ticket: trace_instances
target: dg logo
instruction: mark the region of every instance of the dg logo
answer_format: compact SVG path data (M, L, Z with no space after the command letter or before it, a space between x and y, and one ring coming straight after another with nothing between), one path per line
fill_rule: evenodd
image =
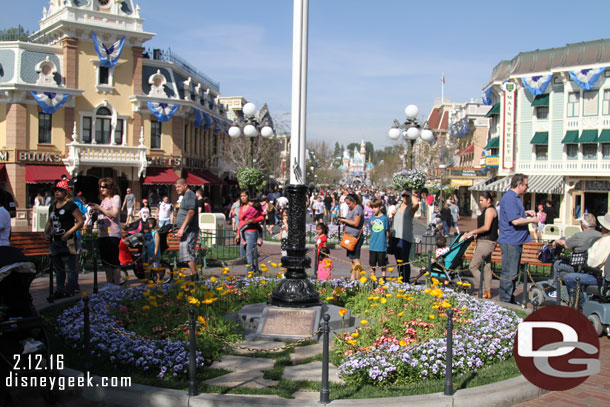
M599 358L600 350L599 339L592 325L584 315L574 309L562 306L549 306L540 309L527 317L518 327L513 351L517 365L522 374L533 384L545 390L554 391L568 390L581 384L590 376L600 372L600 363Z

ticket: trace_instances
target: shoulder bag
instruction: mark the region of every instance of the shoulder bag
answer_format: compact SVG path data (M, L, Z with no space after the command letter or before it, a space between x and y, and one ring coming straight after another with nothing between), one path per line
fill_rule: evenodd
M349 251L354 251L356 247L358 241L362 234L363 228L364 228L364 224L363 224L358 235L358 237L355 237L349 234L344 232L340 245L342 247Z

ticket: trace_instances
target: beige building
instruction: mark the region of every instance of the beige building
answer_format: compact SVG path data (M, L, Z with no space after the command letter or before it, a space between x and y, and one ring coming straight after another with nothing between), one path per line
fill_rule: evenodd
M89 200L97 197L97 180L104 175L117 179L123 192L129 186L138 197L157 199L162 195L175 193L170 186L180 176L186 177L190 184L204 187L215 207L220 207L228 173L224 170L221 154L230 124L220 100L219 84L170 51L146 50L143 45L155 35L144 30L139 7L131 0L51 0L40 21L40 29L26 41L0 41L0 50L0 160L4 187L14 195L17 205L17 224L27 224L35 195L50 190L51 182L64 174L78 178L77 187Z

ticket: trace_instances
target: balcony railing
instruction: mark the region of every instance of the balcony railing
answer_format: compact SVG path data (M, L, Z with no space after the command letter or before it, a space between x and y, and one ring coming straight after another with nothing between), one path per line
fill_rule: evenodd
M145 145L133 146L98 144L86 144L73 141L69 146L69 155L64 161L67 170L73 176L77 174L80 166L99 166L122 167L134 167L138 169L138 175L143 175L147 165L147 160L146 155L147 149Z
M563 171L566 172L563 175L581 174L586 175L593 175L593 172L601 170L602 174L597 173L594 175L610 175L610 159L601 159L599 160L547 161L523 162L517 163L516 170L519 172L535 171L533 172L551 172L555 173Z
M152 60L157 60L172 63L184 70L194 78L204 83L209 87L217 92L219 92L220 83L211 79L209 76L192 67L182 58L170 49L165 50L161 49L147 49L144 56Z

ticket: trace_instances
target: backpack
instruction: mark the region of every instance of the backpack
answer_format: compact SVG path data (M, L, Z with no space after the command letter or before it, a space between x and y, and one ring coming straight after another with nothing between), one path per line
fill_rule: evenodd
M538 259L543 263L552 263L556 256L557 252L558 249L561 250L560 248L553 248L552 244L548 243L547 243L542 246L538 252Z

